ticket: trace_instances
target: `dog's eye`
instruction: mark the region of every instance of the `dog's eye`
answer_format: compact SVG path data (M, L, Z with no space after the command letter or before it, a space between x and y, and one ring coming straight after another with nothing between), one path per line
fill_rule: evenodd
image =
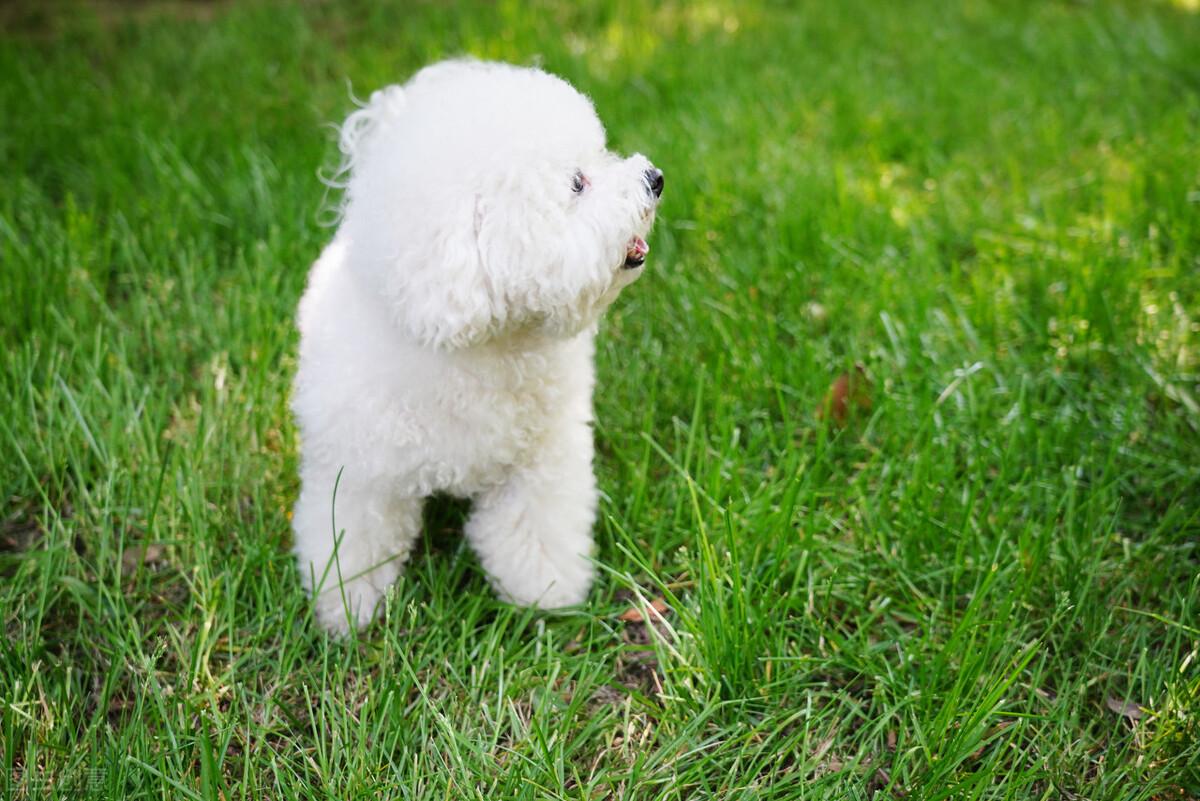
M577 194L582 193L585 188L590 183L581 171L576 171L573 177L572 184L572 191Z

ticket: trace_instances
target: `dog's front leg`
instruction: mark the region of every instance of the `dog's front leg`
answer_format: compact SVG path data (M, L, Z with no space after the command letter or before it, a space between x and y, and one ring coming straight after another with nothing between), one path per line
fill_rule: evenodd
M344 634L352 627L363 627L373 618L388 588L398 577L420 529L421 500L398 495L387 481L366 482L352 474L340 477L333 468L326 470L307 469L294 517L295 545L304 586L313 595L316 616L321 625L330 632ZM333 505L336 484L336 515Z
M595 573L591 558L593 543L592 530L596 514L597 492L592 467L591 427L582 421L557 432L553 442L528 465L514 469L505 482L475 497L473 511L465 527L466 536L478 555L490 581L502 599L521 605L536 605L547 610L577 604L585 599Z

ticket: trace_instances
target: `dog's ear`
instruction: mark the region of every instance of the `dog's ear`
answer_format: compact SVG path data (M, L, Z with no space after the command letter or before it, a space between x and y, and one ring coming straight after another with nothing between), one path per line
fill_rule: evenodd
M409 252L406 257L414 262L404 266L400 273L403 277L396 288L395 297L401 307L396 310L398 321L414 339L424 345L444 349L462 348L484 340L500 325L498 304L480 246L484 210L482 200L476 196L471 207L460 209L429 235L424 249Z
M347 188L341 211L344 236L351 252L349 263L360 273L366 289L383 299L393 322L414 340L428 347L461 348L486 339L495 325L498 306L489 282L479 246L484 202L477 196L467 196L459 202L450 202L452 195L440 194L435 167L405 159L401 129L408 114L408 92L397 85L373 93L367 105L351 114L340 129L339 145L344 158L333 184ZM449 69L427 69L420 74L431 80Z

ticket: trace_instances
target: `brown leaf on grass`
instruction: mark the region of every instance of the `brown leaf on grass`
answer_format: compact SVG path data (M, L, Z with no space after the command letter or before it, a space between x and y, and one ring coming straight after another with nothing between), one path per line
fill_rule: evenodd
M867 784L868 791L873 795L887 788L891 785L891 776L889 771L882 767L877 767ZM891 797L896 798L904 798L907 794L905 790L901 787L892 787L891 792Z
M134 573L141 564L152 564L161 560L165 552L164 546L156 543L131 545L124 550L121 557L122 572L125 576Z
M1130 720L1134 721L1142 719L1144 713L1141 707L1136 703L1126 700L1121 700L1111 695L1106 697L1105 703L1109 710Z
M667 612L669 611L669 607L663 598L656 598L649 605L648 610L648 614L640 608L636 606L630 608L620 615L619 619L626 622L645 623L648 617L652 621L662 620Z
M834 742L834 736L829 736L820 742L814 750L812 757L814 761L819 762L829 750L832 746Z
M852 372L841 373L832 383L823 400L816 410L817 419L827 419L840 426L845 424L851 415L858 411L866 412L872 409L871 384L862 365L856 365Z
M816 778L841 771L845 764L836 753L829 753L835 741L835 737L831 734L818 743L812 754L811 759L815 766L810 776Z

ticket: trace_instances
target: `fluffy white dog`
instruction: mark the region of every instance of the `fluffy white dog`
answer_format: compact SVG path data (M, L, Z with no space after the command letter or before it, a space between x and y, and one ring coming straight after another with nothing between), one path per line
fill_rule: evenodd
M335 632L366 623L399 573L420 530L422 500L436 491L469 498L474 504L464 530L499 596L517 604L556 608L583 601L594 576L590 550L598 495L592 469L593 351L598 317L623 288L641 275L663 175L641 154L623 159L605 150L605 132L589 100L562 80L539 70L465 60L439 63L422 70L406 84L377 91L340 129L347 179L341 227L312 269L299 311L300 353L293 403L301 434L301 491L293 517L296 555L322 625Z

